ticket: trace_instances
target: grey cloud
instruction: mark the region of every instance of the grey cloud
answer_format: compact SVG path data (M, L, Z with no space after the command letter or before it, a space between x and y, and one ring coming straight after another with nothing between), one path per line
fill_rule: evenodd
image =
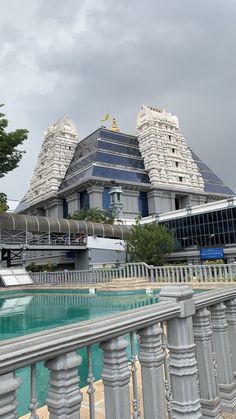
M190 146L230 186L236 190L236 180L233 176L235 145L234 137L235 79L236 58L234 53L236 40L235 27L236 4L234 0L223 2L219 0L181 0L173 2L130 0L117 1L113 0L84 1L70 0L66 2L55 0L34 2L22 0L21 7L26 13L19 9L19 2L12 0L11 14L7 11L8 3L3 0L1 7L3 15L3 25L0 29L2 47L10 46L1 59L0 87L3 96L0 101L6 103L7 117L17 126L27 126L30 130L30 137L26 146L27 153L19 168L0 181L0 189L9 190L12 198L20 198L27 189L44 131L47 125L66 113L74 119L82 137L98 127L101 118L108 108L118 119L121 129L134 133L136 113L142 103L164 107L179 117L181 126ZM16 188L16 180L20 179L20 184Z

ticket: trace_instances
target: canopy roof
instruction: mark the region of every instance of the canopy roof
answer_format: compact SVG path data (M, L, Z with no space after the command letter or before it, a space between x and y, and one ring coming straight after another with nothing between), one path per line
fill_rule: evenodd
M7 231L19 231L32 232L45 233L82 234L101 237L122 239L126 237L129 231L129 227L118 225L113 225L98 223L94 223L87 221L81 221L62 219L57 219L39 216L17 214L11 213L0 214L0 229Z

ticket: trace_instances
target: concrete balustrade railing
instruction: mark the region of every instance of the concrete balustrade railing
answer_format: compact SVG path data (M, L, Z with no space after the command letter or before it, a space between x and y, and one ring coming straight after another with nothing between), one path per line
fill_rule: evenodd
M66 418L71 419L80 418L82 395L79 386L79 367L84 361L75 351L87 346L90 418L95 418L94 392L92 362L92 344L100 344L103 351L103 365L102 378L104 393L105 415L106 419L126 419L135 418L156 419L173 418L200 419L221 419L225 412L235 417L236 413L236 349L236 287L231 287L194 296L191 288L185 284L168 285L161 290L159 303L106 317L53 329L1 342L0 349L0 419L17 419L16 404L16 392L20 385L16 369L31 365L31 397L30 402L31 418L37 418L37 403L35 385L37 379L35 363L43 361L50 372L48 396L46 402L51 418L56 419ZM138 390L136 369L137 355L141 367L142 387L142 395ZM131 356L128 360L126 348L131 343ZM132 403L129 383L132 381ZM135 351L135 335L139 349ZM143 410L139 399L143 398Z
M118 268L108 269L95 269L75 271L49 272L30 273L31 278L38 284L43 284L47 283L52 284L95 284L111 282L113 279L124 278L128 279L139 278L144 278L153 283L207 283L232 282L236 280L236 264L191 265L175 266L150 266L144 263L128 263Z

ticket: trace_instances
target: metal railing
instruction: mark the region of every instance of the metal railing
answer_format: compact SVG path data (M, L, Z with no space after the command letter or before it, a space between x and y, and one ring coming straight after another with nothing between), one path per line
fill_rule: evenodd
M209 283L234 282L236 279L236 264L228 264L216 265L218 264L206 265L162 266L150 266L144 263L128 263L118 268L106 269L105 268L74 271L48 272L32 273L29 274L36 284L97 284L110 282L115 279L123 279L144 278L152 283Z
M99 343L103 352L102 389L104 393L105 419L142 419L185 418L189 419L210 418L221 419L224 411L236 415L236 287L207 292L194 297L191 288L185 284L167 286L160 291L160 303L77 324L69 325L1 342L0 351L0 418L17 418L16 403L16 392L21 384L15 370L27 366L31 366L31 395L30 402L31 418L36 418L38 404L35 387L37 380L35 364L43 361L50 372L48 395L45 402L51 416L55 419L65 417L69 419L81 418L82 395L79 385L78 367L83 361L76 351L81 348L87 348L88 366L89 419L96 419L96 408L94 400L94 376L92 364L92 346ZM141 393L137 383L137 366L139 362L141 370ZM130 346L131 356L127 356L126 346Z
M42 233L35 232L37 233L21 231L18 232L14 231L0 230L0 244L5 245L43 246L87 246L87 235L70 233L66 234L62 233Z

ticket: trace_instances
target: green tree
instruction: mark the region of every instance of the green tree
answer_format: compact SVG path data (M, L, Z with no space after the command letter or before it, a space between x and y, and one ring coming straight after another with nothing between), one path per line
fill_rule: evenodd
M109 213L98 208L90 208L88 209L84 208L77 212L74 212L70 217L71 219L78 220L82 220L89 221L97 223L113 224L114 220L114 216L113 218Z
M0 193L0 214L6 212L9 208L7 204L7 197L5 193Z
M155 223L143 225L140 225L139 220L131 229L129 235L125 241L128 261L133 262L144 262L150 265L164 265L166 258L166 256L172 252L174 247L174 238L171 232L167 228L166 226Z
M11 132L6 132L8 125L8 121L5 117L5 114L0 112L0 177L2 177L7 173L17 167L19 162L21 159L24 152L16 148L23 143L23 141L27 139L28 135L28 131L25 129L17 129ZM1 108L4 105L0 105Z

